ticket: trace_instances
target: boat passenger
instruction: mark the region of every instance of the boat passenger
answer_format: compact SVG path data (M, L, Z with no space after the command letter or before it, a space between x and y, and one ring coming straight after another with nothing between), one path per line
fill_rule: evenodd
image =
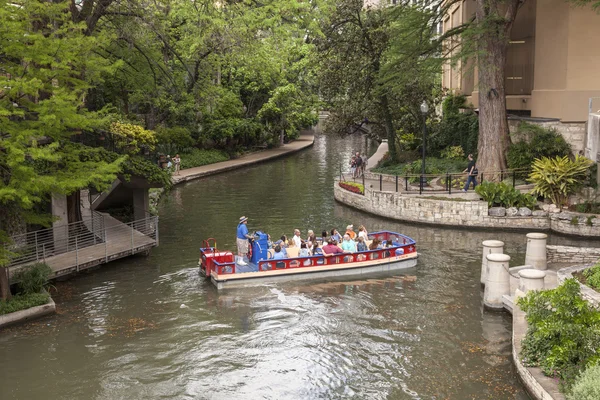
M356 238L356 234L353 230L353 225L348 225L346 229L345 235L346 234L348 234L349 235L351 240L354 240Z
M244 259L248 252L248 240L253 238L249 233L247 226L248 218L244 216L240 217L236 235L236 240L238 256L236 258L236 263L241 266L247 265Z
M360 231L359 233L357 245L357 251L360 252L367 251L368 249L363 236L360 236Z
M338 231L335 228L331 230L331 239L335 240L336 244L337 243L341 242L342 238ZM329 241L328 242L329 244Z
M276 245L274 250L275 250L274 254L273 255L273 259L283 259L287 258L286 254L284 254L283 249L281 246L282 245Z
M325 231L322 231L321 238L321 244L324 245L326 244L328 240L327 237L328 236L327 231L323 230Z
M306 241L309 242L314 243L312 244L316 243L316 238L313 230L308 230L308 236Z
M307 243L302 243L300 247L300 248L298 256L301 257L308 257L311 255L307 245Z
M360 225L358 229L358 238L363 237L364 240L368 240L368 233L364 225Z
M322 248L315 246L313 246L313 248L312 252L313 256L322 255L323 255L323 253Z
M369 250L375 250L381 248L381 240L376 238L375 237L369 246Z
M337 242L333 239L330 238L327 245L323 246L322 249L324 255L327 256L344 253L342 249L337 246Z
M390 239L389 244L390 242L393 247L401 246L403 244L401 244L396 236L392 236Z
M346 251L347 252L356 252L356 244L350 237L350 235L346 234L345 234L343 239L344 239L342 243L342 250Z
M297 229L294 230L294 235L292 239L294 243L295 246L299 248L301 247L302 240L300 236L301 234L299 230Z

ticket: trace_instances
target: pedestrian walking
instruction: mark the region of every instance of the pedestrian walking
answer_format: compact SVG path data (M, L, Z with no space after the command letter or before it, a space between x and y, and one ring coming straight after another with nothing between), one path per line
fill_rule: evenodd
M463 189L463 192L467 192L469 188L471 182L473 182L473 188L474 190L477 185L477 179L478 171L472 154L468 154L468 164L467 168L463 171L463 173L467 173L467 181Z

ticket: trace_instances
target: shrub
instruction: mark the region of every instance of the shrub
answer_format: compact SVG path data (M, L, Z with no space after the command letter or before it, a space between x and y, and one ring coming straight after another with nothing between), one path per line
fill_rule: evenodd
M587 158L577 155L573 161L566 156L562 157L551 158L543 157L534 161L533 170L529 179L535 184L532 194L537 194L549 199L555 204L559 206L566 205L568 201L568 196L575 193L581 188L589 167L593 162Z
M359 194L364 195L364 186L361 184L353 182L345 181L341 181L340 183L339 181L339 186L346 190Z
M467 108L467 103L465 95L450 95L445 98L442 104L443 112L442 118L440 122L436 127L432 127L428 141L428 151L435 155L440 154L442 150L446 149L453 146L460 146L463 150L464 154L476 153L477 151L479 124L477 115L472 112L461 112L461 109Z
M600 356L596 353L600 345L600 312L595 309L580 296L580 285L573 279L568 279L560 286L553 290L533 291L517 301L520 306L527 314L526 318L529 326L523 345L521 356L524 364L528 366L539 366L546 375L559 378L564 388L568 390L573 383L578 374L588 366L596 364Z
M503 182L498 183L485 181L475 188L475 192L482 197L484 201L488 202L489 207L497 206L506 207L526 207L531 208L535 207L537 200L532 196L528 194L523 194L518 190L511 186Z
M20 283L18 284L20 291L24 294L40 293L45 288L49 278L53 272L51 268L46 263L37 263L30 266L21 268L15 275L15 279Z
M455 160L458 159L462 160L465 156L463 148L460 146L451 146L441 151L441 157L445 159L451 159Z
M182 127L178 127L168 128L163 127L156 130L156 137L159 144L165 145L171 145L177 148L179 151L171 151L171 153L175 153L180 152L184 149L192 147L194 145L194 141L188 129ZM170 154L169 152L164 154Z
M149 151L153 151L157 142L156 135L154 131L144 129L142 126L127 123L115 122L110 125L110 131L113 133L115 146L121 151L131 154L138 154L142 147L146 147Z
M406 175L414 175L408 180L411 182L415 182L419 180L418 175L420 175L422 170L422 160L419 159L408 163L398 164L389 164L373 169L372 172L379 173L403 176ZM436 175L437 174L442 175L448 172L455 173L462 170L466 167L466 163L461 160L457 160L433 158L426 158L426 174Z
M25 294L13 296L9 301L0 300L0 315L2 315L22 310L41 305L46 304L48 301L49 297L48 293L33 293L29 294Z
M600 264L599 266L598 264L593 267L585 270L582 272L586 279L585 284L597 290L600 290Z
M567 397L568 400L596 400L600 399L600 365L596 365L588 368L579 376L572 388L571 393Z
M566 141L561 134L554 129L550 129L544 128L538 125L523 122L518 126L517 135L522 136L521 140L511 145L508 150L507 157L508 167L512 169L529 169L535 160L544 157L563 157L571 155L571 147Z
M181 169L196 167L228 160L229 156L225 153L221 151L217 150L208 150L194 149L192 152L181 156Z

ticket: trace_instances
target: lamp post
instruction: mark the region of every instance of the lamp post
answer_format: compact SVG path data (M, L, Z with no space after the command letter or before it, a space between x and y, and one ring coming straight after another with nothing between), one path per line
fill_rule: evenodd
M422 155L422 171L420 183L421 192L423 188L427 183L425 175L426 168L425 167L426 143L426 135L427 131L426 124L426 119L429 108L427 102L424 100L420 106L421 113L423 114L423 132Z

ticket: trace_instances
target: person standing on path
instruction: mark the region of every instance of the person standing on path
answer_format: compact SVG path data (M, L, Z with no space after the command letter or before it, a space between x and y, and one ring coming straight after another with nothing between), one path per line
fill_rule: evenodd
M235 263L241 266L246 266L247 264L244 259L248 252L248 240L253 238L248 232L247 224L248 218L244 216L239 218L239 223L237 227L237 231L236 240L238 256Z
M355 156L356 162L356 167L355 174L354 178L359 178L361 175L362 177L362 167L363 169L362 161L363 161L361 157L359 152L356 152Z
M180 164L181 162L179 154L175 154L177 155L173 158L173 160L175 175L180 175Z
M473 190L477 186L477 182L476 178L478 174L475 161L474 162L473 155L469 153L468 158L469 162L467 168L462 172L468 174L467 181L464 188L463 187L463 192L467 192L469 188L471 182L473 182Z

